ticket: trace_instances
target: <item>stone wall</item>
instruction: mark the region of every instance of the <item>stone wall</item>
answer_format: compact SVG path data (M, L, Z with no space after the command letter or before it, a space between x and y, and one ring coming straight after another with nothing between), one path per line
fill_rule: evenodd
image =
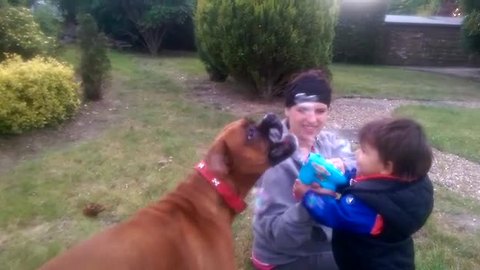
M384 27L377 58L378 64L393 65L424 66L480 66L480 57L465 52L462 47L460 26L456 25L434 25L412 24L390 24L386 23Z

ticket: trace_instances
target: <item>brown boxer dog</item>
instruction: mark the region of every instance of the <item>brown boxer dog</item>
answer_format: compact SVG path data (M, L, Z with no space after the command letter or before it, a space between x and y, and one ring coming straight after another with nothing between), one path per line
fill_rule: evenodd
M289 157L296 148L294 136L282 134L283 129L280 121L274 114L267 114L259 124L247 119L238 120L227 125L216 138L207 152L205 159L197 164L194 171L172 191L157 202L140 210L130 219L104 230L49 261L39 269L46 270L122 270L126 269L145 270L192 270L196 269L213 270L224 270L235 269L234 248L231 226L235 216L247 207L243 200L258 179L265 170Z

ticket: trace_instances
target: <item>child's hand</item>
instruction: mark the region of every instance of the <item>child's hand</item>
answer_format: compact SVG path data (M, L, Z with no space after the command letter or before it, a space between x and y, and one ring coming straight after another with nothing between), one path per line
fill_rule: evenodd
M331 190L327 189L326 189L322 187L317 183L312 183L312 185L310 187L311 190L319 194L324 195L328 195L336 197L337 195L337 193Z
M294 184L292 194L293 192L293 197L297 200L301 200L305 194L308 190L311 190L319 194L326 195L328 195L336 197L337 194L333 191L323 188L318 184L316 183L311 184L313 185L306 185L297 179L296 180Z
M327 161L331 163L338 169L343 173L345 173L345 165L342 159L338 158L334 158L330 159L327 159Z

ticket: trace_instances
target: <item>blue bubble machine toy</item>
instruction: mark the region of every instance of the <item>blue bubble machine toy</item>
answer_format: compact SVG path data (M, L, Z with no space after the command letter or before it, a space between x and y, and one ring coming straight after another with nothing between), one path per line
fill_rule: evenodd
M315 182L319 184L322 187L329 190L336 191L337 187L347 185L351 179L350 174L347 170L345 174L344 174L331 163L326 161L322 156L318 154L310 153L307 161L301 168L299 174L299 179L303 184L310 185ZM320 179L313 165L314 163L325 168L331 175L326 175Z

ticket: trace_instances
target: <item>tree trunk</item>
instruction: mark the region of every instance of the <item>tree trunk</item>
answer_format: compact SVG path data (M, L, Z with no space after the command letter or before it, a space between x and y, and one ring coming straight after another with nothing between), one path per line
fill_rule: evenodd
M141 30L140 33L145 44L151 55L152 55L156 56L162 44L163 38L166 32L166 28L167 27L163 26L162 27L155 29L149 29Z

